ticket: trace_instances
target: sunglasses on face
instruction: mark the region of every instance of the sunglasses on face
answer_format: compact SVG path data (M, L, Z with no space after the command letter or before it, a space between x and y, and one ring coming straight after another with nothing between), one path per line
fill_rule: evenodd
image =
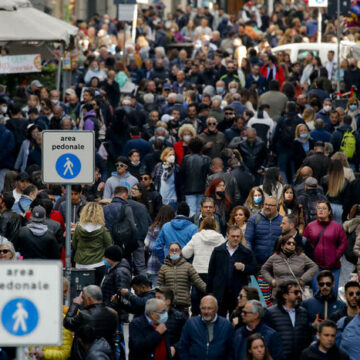
M209 122L208 124L209 126L214 125L216 125L216 122Z
M0 254L6 254L10 252L10 250L6 249L2 249L4 250L0 250Z
M292 241L288 241L287 240L286 245L292 246L290 245L295 246L296 244L296 243Z
M349 291L349 296L351 297L355 295L355 296L359 297L360 295L360 291L356 292L351 291L350 293Z
M295 293L293 294L297 295L301 294L301 290L295 290L291 292L288 293Z
M146 176L141 176L141 178L140 176L141 180L148 180L151 178Z
M332 283L330 282L319 282L319 286L322 287L326 286L327 287L331 287Z
M127 165L120 163L115 164L116 167L126 167Z

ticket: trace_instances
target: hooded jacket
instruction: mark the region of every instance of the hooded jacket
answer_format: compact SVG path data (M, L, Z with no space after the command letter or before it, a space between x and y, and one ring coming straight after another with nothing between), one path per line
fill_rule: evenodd
M191 303L190 292L190 286L193 285L201 292L205 294L206 292L206 285L200 277L192 265L182 257L174 263L167 257L158 274L157 287L165 286L173 290L174 296L173 304L175 307L180 305L181 306L189 307Z
M114 191L117 186L125 186L131 189L133 185L137 184L138 183L138 179L130 174L129 172L126 172L125 176L120 176L116 173L118 172L113 172L111 177L106 180L103 198L106 199L110 199L113 197Z
M72 240L72 248L75 254L74 260L77 264L88 265L97 263L102 262L105 250L108 246L112 245L112 241L111 236L108 230L102 226L96 226L91 223L83 224L79 223L75 230Z
M199 233L195 234L182 250L182 253L185 258L189 259L194 256L193 262L193 266L199 274L207 274L210 259L213 249L218 246L225 242L224 237L215 230L201 230Z
M153 250L159 258L160 263L164 261L164 255L167 256L170 243L174 242L178 242L182 249L198 231L197 226L190 221L186 216L179 215L169 222L164 225L161 230L156 240Z
M58 244L54 234L50 231L49 231L47 226L41 223L30 222L30 223L20 229L14 244L16 251L20 252L24 259L60 259L60 248Z
M314 255L315 261L320 268L335 269L339 269L341 266L340 259L347 247L347 237L341 225L335 221L331 220L323 233L314 250ZM315 220L307 225L303 234L303 236L309 239L314 247L317 240L326 223Z

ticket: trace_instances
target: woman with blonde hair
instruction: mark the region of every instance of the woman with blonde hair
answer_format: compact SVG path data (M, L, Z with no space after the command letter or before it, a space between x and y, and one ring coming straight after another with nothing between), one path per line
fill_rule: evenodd
M345 192L347 187L349 183L345 177L343 165L341 160L331 160L328 171L328 174L323 177L320 181L320 183L323 187L324 191L331 205L333 215L336 222L342 224L343 201Z
M262 208L264 203L265 197L263 190L259 187L253 187L250 191L248 196L244 204L244 205L250 212L251 216L256 215Z
M309 107L311 108L305 108L305 109L302 115L304 122L305 120L306 125L309 129L311 131L315 129L315 124L316 114L313 108Z
M345 178L350 182L354 181L355 180L355 176L353 171L350 167L346 155L343 153L339 151L332 155L331 159L334 160L340 160L342 163L344 171Z
M176 211L178 201L180 201L182 196L181 189L182 185L181 183L180 172L181 170L179 165L175 163L175 150L171 147L166 147L162 152L160 158L161 162L155 165L152 175L153 183L156 191L158 191L162 197L162 203L165 205L170 205Z
M105 227L105 222L103 208L98 203L92 202L88 202L81 211L79 222L75 230L72 240L72 247L74 254L75 267L78 269L95 269L95 284L100 285L101 281L105 274L106 268L103 261L104 251L108 246L112 245L112 241L110 233Z
M205 217L202 221L199 228L199 232L195 234L182 250L183 258L189 259L193 256L193 266L201 278L205 283L207 282L209 261L214 248L225 242L224 237L218 232L216 220L212 217ZM200 294L193 287L192 294L192 306L191 310L194 315L198 315L200 312L199 306L200 302Z
M180 127L178 132L178 136L180 140L174 144L174 148L176 156L176 163L180 165L181 165L184 156L190 153L190 151L188 147L190 140L196 136L196 131L193 125L189 124L185 124Z
M310 136L307 126L304 124L298 124L295 129L295 140L293 144L293 158L296 169L300 167L303 161L306 157L308 155L309 151L313 149L315 144L314 140Z

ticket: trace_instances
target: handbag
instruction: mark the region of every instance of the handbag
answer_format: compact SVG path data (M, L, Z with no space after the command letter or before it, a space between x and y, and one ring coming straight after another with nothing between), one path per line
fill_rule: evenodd
M303 289L300 283L292 270L289 263L285 258L284 260L285 262L288 266L290 272L294 278L297 283L302 294L302 299L303 301L308 299L312 297L313 295L312 291L311 291L309 286L304 286L304 288Z

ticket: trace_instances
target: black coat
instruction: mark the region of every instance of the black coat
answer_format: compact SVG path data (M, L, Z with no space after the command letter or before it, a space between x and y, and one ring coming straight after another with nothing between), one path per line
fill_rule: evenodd
M237 296L242 288L244 286L248 284L248 276L256 273L257 269L257 263L253 252L247 248L240 244L234 254L231 257L226 247L227 243L225 243L213 249L209 264L207 288L207 292L214 294L220 304L227 290L231 289L234 295ZM235 269L234 262L240 262L245 264L245 271L239 271Z
M188 195L195 194L204 194L205 188L206 178L210 171L210 166L211 160L209 156L198 154L189 154L184 157L181 165L181 169L183 177L184 185L184 194Z
M317 343L310 346L303 351L301 355L301 360L325 360L323 359L332 360L349 360L350 358L347 354L336 346L336 345L331 348L326 354L326 358L325 359L325 354L318 349L318 343Z
M255 174L260 168L264 163L267 154L267 150L266 145L260 138L257 138L255 142L251 144L246 140L241 141L239 145L238 144L238 149L243 157L243 161L252 173Z
M67 329L75 332L75 336L71 351L71 360L80 360L85 359L84 351L79 344L76 332L82 325L88 325L94 328L96 338L104 337L111 347L114 355L115 346L114 343L114 338L117 327L118 317L116 311L108 307L103 303L94 304L87 307L79 312L79 305L75 303L72 303L63 321L63 326Z
M176 310L172 308L168 311L168 319L166 323L166 326L168 330L168 335L170 346L174 346L176 347L180 339L183 326L185 325L186 319L184 313Z
M130 291L124 296L122 296L121 300L118 304L120 308L125 310L130 313L134 314L134 318L141 316L144 313L145 307L147 300L151 299L155 297L155 290L151 290L146 292L145 292L138 296L134 294Z
M308 166L312 168L313 172L313 177L315 177L320 183L320 179L327 174L328 168L330 164L330 158L329 158L322 153L316 153L314 154L306 157L303 162L301 166Z
M296 308L295 328L293 327L288 313L283 309L282 305L274 305L268 309L268 325L278 332L283 346L283 353L286 359L299 359L302 350L308 346L311 340L310 334L311 334L308 321L308 314L305 308L301 307Z
M112 350L110 346L107 341L103 338L99 338L101 339L96 339L87 352L85 360L111 360L113 355L112 354Z
M238 187L239 191L241 195L240 202L240 204L244 204L252 187L253 187L255 183L255 179L253 175L249 172L245 170L242 166L236 166L231 170L231 174L234 179L235 177Z
M6 210L1 214L0 219L0 235L1 235L8 239L9 241L14 242L21 227L24 219L22 216L10 210Z
M347 217L350 212L352 206L356 204L360 204L360 179L356 179L350 183L347 187L344 194L343 201L343 212L342 219L343 221L347 220Z
M60 259L60 247L56 239L54 234L48 229L42 236L35 236L32 232L28 227L24 226L25 227L20 228L14 243L15 249L20 252L24 259Z
M295 169L297 169L299 168L306 157L307 155L304 150L302 145L301 142L296 140L293 144L293 158L295 165ZM309 141L309 151L313 149L315 144L314 140L310 138Z
M134 200L128 199L128 203L131 208L133 212L136 226L136 239L140 241L144 241L145 237L146 237L149 226L152 224L152 221L146 206L139 202Z
M129 360L149 360L154 359L154 352L159 343L162 341L162 336L156 331L152 325L150 325L145 315L143 315L136 318L130 323L129 328ZM170 360L171 358L170 345L168 336L168 332L165 332L163 336L165 336L166 345L167 349L167 359Z

